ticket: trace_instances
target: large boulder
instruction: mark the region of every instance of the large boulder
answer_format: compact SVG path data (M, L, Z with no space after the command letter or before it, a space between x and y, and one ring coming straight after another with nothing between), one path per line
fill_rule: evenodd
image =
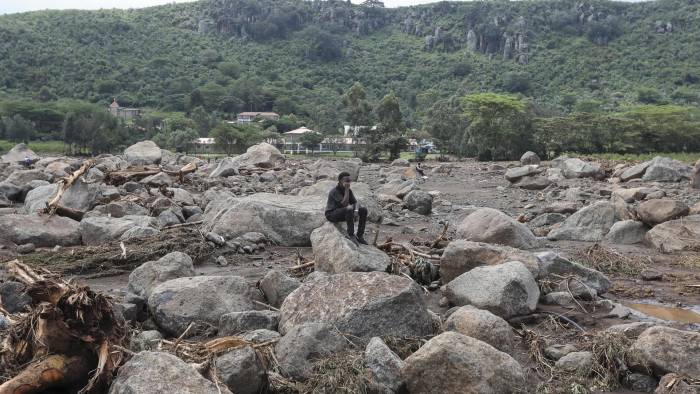
M59 201L59 205L79 211L86 212L94 208L98 203L102 197L102 193L98 184L91 184L85 183L78 179L64 193ZM26 213L33 213L45 208L47 203L54 198L58 190L58 184L51 184L49 185L41 186L30 191L25 198L25 205L24 209Z
M632 220L624 220L622 221L615 222L606 236L605 239L609 242L616 244L631 244L642 243L648 230L644 223Z
M513 393L525 391L525 376L522 367L510 356L477 339L454 332L446 332L431 339L418 350L406 359L403 374L408 391L413 394L452 393L474 394L485 393Z
M146 208L132 201L124 200L126 201L118 201L96 206L93 210L89 212L84 216L85 218L95 216L109 216L113 218L122 218L126 216L148 216L150 211Z
M540 176L528 176L530 177L525 177L516 182L514 185L522 189L529 190L541 190L545 189L553 183L550 179Z
M443 253L440 266L440 273L442 282L446 284L462 274L480 266L496 265L511 261L521 261L531 272L536 278L539 272L539 264L535 255L529 252L505 246L462 240L455 240L448 244Z
M504 318L508 318L533 312L536 308L540 293L538 285L531 273L521 262L514 261L497 265L478 267L461 275L446 285L445 295L451 304L457 306L472 305L480 309L484 309Z
M445 323L445 329L449 331L454 331L487 343L497 349L503 352L508 353L512 352L516 339L512 327L503 319L488 311L479 309L472 306L462 306L449 315Z
M347 347L348 343L341 333L330 324L318 323L310 323L292 327L279 341L275 347L275 356L279 363L282 373L296 380L305 380L312 374L312 362L317 359L329 356Z
M398 392L403 382L401 375L401 371L404 366L403 361L386 345L380 337L375 337L370 340L365 349L364 359L370 376L370 381L375 388L382 392Z
M433 333L433 320L422 297L421 288L413 281L407 278L378 272L360 273L355 272L323 276L304 283L287 297L281 307L280 331L283 335L295 326L307 323L330 323L342 332L358 337L387 336L425 336Z
M404 198L404 205L410 210L423 215L428 215L431 213L432 209L433 196L427 192L420 190L413 190L407 194Z
M611 286L610 280L602 273L566 259L554 252L548 251L536 253L536 256L539 262L539 275L536 279L543 279L552 277L557 278L575 276L589 287L596 290L597 294L602 294L608 291Z
M530 249L538 247L539 243L537 239L529 228L523 224L518 222L502 212L491 208L481 208L466 217L458 226L457 231L457 236L465 240L498 244L510 246L522 249Z
M658 225L653 228L646 234L645 239L655 248L663 252L674 252L688 250L698 250L700 247L700 215L692 215L680 219L668 221Z
M209 177L227 177L239 174L239 164L231 158L225 158L220 161L215 169L210 173Z
M279 307L287 296L302 284L297 279L293 278L278 270L271 270L260 280L259 287L270 305L274 307Z
M233 312L240 312L255 309L254 300L258 299L256 292L246 282L244 278L237 276L203 276L199 277L186 277L170 280L159 285L152 289L148 304L155 321L164 331L176 337L182 334L191 322L202 322L217 326L222 315Z
M642 178L644 174L649 166L650 162L648 161L633 166L624 170L620 176L620 179L623 183L633 179L637 179Z
M245 197L214 201L207 205L204 216L204 228L227 238L235 238L251 232L261 233L274 243L286 246L310 246L310 237L313 230L321 226L326 220L322 213L326 200L320 198L271 194L267 193L259 193Z
M264 365L256 350L250 346L234 349L216 357L216 371L219 377L231 391L237 394L257 394L265 391L267 384L267 373Z
M526 166L510 168L506 171L505 176L506 180L512 183L518 182L520 180L525 177L536 175L542 172L542 169L537 165L524 165Z
M605 173L598 163L587 162L577 158L568 158L558 161L553 161L552 165L561 169L564 177L569 179L576 178L589 178L602 179L605 177Z
M548 235L548 239L553 240L597 241L602 240L604 236L608 233L615 220L615 213L612 204L608 201L601 201L584 208L580 210L568 218L557 228L551 231Z
M540 158L536 153L531 151L527 151L521 156L520 161L521 165L525 166L526 165L539 165L541 160L540 159Z
M254 145L247 149L247 152L232 159L232 162L240 168L252 167L263 168L275 168L285 163L285 157L277 148L270 144L266 143L259 143L261 144Z
M31 243L38 247L53 247L57 245L64 246L75 246L81 244L81 234L79 230L79 223L71 219L55 215L47 217L28 215L9 214L7 215L0 215L0 239L4 239L19 245Z
M279 312L268 310L251 310L253 311L235 312L229 313L222 315L219 321L219 335L236 335L240 333L263 329L274 331L277 330L279 322Z
M391 264L391 260L388 255L375 247L370 245L354 244L345 234L345 230L339 230L337 226L345 226L344 222L338 225L328 222L316 229L311 234L311 242L315 259L315 270L331 273L354 272L385 271Z
M4 195L8 199L15 202L21 202L23 194L23 189L16 185L8 182L2 181L4 182L0 182L0 195Z
M652 226L687 215L689 212L689 207L681 201L670 199L653 199L651 200L645 201L638 206L636 211L638 216L641 221L650 226Z
M630 349L637 353L646 364L659 376L669 373L676 373L697 379L700 378L700 333L691 331L684 331L662 326L656 326L647 329L640 335Z
M412 191L417 189L415 182L411 180L404 180L400 178L396 178L390 180L385 184L381 186L377 192L378 195L382 195L394 197L400 199L402 199L408 194Z
M145 299L149 297L153 288L166 281L182 277L190 277L195 275L192 259L186 254L179 252L172 252L155 261L149 261L134 269L129 276L128 286L127 288L128 292Z
M15 163L24 161L27 156L33 161L37 160L39 157L32 150L28 148L26 144L21 143L14 146L9 152L1 156L1 161L5 163Z
M644 181L669 182L678 182L684 179L690 179L691 167L679 161L664 157L657 156L647 164L648 166L642 178Z
M350 174L352 182L357 181L362 163L361 159L351 159L347 160L337 160L333 161L329 160L318 160L308 168L312 171L314 179L319 180L327 179L337 182L338 175L342 172L347 172Z
M141 394L164 393L197 394L232 394L225 388L219 388L213 383L205 378L193 367L181 359L169 353L144 351L134 355L127 363L120 367L116 378L110 387L109 394Z
M80 223L80 232L82 240L85 245L98 245L110 242L118 239L126 232L134 227L156 228L157 222L154 218L147 216L125 216L121 218L101 217L92 217L84 218Z
M9 175L5 181L6 182L21 186L26 185L33 181L45 181L49 182L53 180L53 176L50 174L38 169L31 169L27 170L16 170Z
M133 166L141 166L160 163L162 158L162 153L160 148L153 141L147 140L146 141L142 141L128 147L124 152L124 157L129 164Z

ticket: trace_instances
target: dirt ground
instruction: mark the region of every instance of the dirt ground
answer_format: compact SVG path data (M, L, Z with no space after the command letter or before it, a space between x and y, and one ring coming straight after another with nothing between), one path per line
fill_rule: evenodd
M589 336L614 324L638 321L664 322L680 329L700 330L700 260L700 251L677 254L663 254L643 245L618 245L563 241L546 241L543 250L554 250L573 260L605 272L613 283L611 291L601 297L632 307L634 312L627 318L607 317L607 312L589 302L569 308L540 305L534 319L522 321L524 327L542 336L548 344L589 340ZM126 259L119 244L91 247L63 248L59 250L41 250L21 257L22 261L62 274L119 298L123 297L130 271L143 262L156 259L172 251L183 251L194 257L197 275L241 275L254 285L270 268L285 270L298 264L302 259L313 260L311 248L295 248L271 246L254 255L227 253L208 245L195 226L165 231L155 239L146 242L126 243ZM430 174L429 169L440 163L425 163L429 177L419 181L421 190L437 192L431 216L423 216L404 210L392 214L392 224L369 224L366 238L372 242L377 231L379 244L389 238L403 242L427 242L437 238L446 222L450 224L448 235L453 236L454 227L469 211L470 206L497 208L515 217L538 211L552 201L542 192L524 190L513 187L505 180L503 168L493 167L494 163L465 162L448 163L453 168L449 174ZM614 186L608 183L583 179L563 181L559 188L579 187L603 198ZM527 341L523 341L516 358L524 365L530 366L533 382L543 380L542 371L534 361ZM359 180L375 189L381 186L379 172L388 165L364 165ZM449 310L440 304L441 290L426 292L426 302L434 312L443 315ZM685 191L670 190L668 195L676 195L690 204L700 201L700 194L684 185ZM643 280L641 273L649 268L661 274L661 280ZM577 323L584 332L559 319L551 319L552 313L560 314ZM229 262L229 266L219 266L214 260L223 254ZM0 262L15 258L4 251L0 251ZM505 168L509 163L496 163Z

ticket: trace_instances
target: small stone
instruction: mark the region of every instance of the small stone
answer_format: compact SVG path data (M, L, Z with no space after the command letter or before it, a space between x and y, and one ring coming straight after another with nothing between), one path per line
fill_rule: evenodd
M586 351L580 352L573 352L569 353L558 360L555 365L556 368L569 372L576 372L588 375L585 371L589 371L593 364L593 353Z
M569 344L556 344L546 347L544 350L545 355L551 359L555 360L555 361L560 359L570 353L578 351L575 345Z
M17 247L17 252L20 254L27 254L32 253L36 250L36 246L32 243L26 243L28 244L24 244Z
M663 274L662 273L652 269L646 269L641 272L641 276L643 280L648 281L657 281L662 280L663 276Z
M225 256L218 256L216 259L216 263L220 266L228 266L229 263Z
M222 246L226 245L226 242L224 238L220 235L216 233L212 232L209 232L205 234L205 239L206 239L211 242L218 246Z
M131 339L131 349L137 352L147 350L156 350L159 343L163 338L162 334L158 331L154 330L149 330L147 331L143 331L139 333Z

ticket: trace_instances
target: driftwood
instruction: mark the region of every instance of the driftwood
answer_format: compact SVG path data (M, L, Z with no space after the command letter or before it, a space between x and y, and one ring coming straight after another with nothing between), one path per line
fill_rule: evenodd
M193 161L184 166L179 171L172 171L166 170L161 167L143 167L111 172L107 173L105 177L105 183L117 186L132 181L137 182L143 179L157 174L162 172L168 175L178 177L180 182L184 182L184 175L195 172L197 170L197 166Z
M449 222L445 222L443 230L439 237L431 244L431 248L435 249L439 247L441 242L446 239L445 238L449 227Z
M10 325L0 351L0 368L13 378L0 385L0 394L39 393L51 388L59 388L72 391L84 385L80 393L103 392L122 359L122 352L113 346L123 345L127 330L123 319L117 317L110 299L85 287L78 287L37 273L26 265L14 260L6 264L11 277L26 285L26 293L32 300L33 309L27 313L10 315Z
M46 204L46 207L43 212L50 215L56 214L73 218L77 220L81 220L84 213L79 211L73 210L69 208L60 206L59 204L63 195L94 163L93 161L89 160L85 162L81 167L68 177L62 179L57 182L58 188L56 195Z

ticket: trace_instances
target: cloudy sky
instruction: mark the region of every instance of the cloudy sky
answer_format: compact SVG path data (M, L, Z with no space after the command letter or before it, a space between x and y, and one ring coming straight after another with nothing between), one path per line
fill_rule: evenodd
M89 9L112 8L137 8L177 2L195 1L193 0L88 0L90 1L82 0L0 0L0 14L38 10L49 9ZM384 0L386 5L390 7L402 6L434 2L439 0ZM353 0L353 2L359 2L362 0Z

